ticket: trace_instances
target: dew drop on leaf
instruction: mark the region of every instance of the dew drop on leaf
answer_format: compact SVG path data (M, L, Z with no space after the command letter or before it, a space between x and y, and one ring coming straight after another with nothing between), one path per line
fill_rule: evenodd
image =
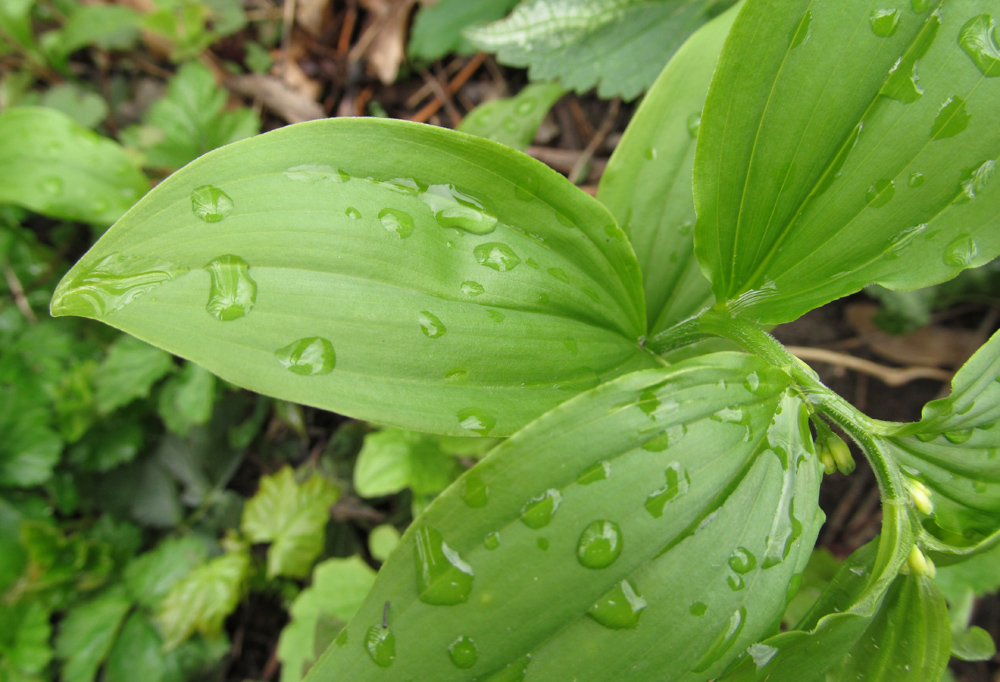
M577 547L577 557L580 564L587 568L594 569L603 569L614 563L621 553L623 546L623 537L618 524L607 520L597 520L588 525L581 534Z
M894 196L895 188L894 182L889 179L881 179L871 185L866 193L866 200L869 206L876 208L882 207L889 203Z
M731 590L735 591L739 591L745 588L745 583L744 579L740 576L736 575L731 575L727 577L727 582Z
M477 282L469 280L470 281L464 281L461 285L461 291L466 295L472 297L476 297L483 294L485 291L484 286Z
M908 186L912 188L916 188L921 186L925 182L925 178L924 173L914 172L909 175L908 181Z
M950 242L946 247L943 259L945 264L954 267L966 267L970 265L978 254L978 247L973 238L969 235L960 235Z
M413 219L411 215L401 210L389 208L384 208L378 214L378 219L386 230L401 239L405 239L411 235L415 228Z
M927 10L930 4L930 0L911 0L911 6L913 11L917 13L921 13Z
M992 16L988 14L981 14L971 19L964 25L959 34L959 44L963 50L972 60L981 72L988 77L1000 77L1000 47L997 42L996 35L996 24Z
M371 658L379 667L388 668L395 662L395 637L390 629L381 627L376 625L369 628L366 635L365 646L368 653Z
M970 440L974 432L972 428L966 430L945 432L943 435L948 441L954 444L962 444Z
M329 165L315 165L307 164L289 168L284 174L286 178L295 181L310 184L315 184L321 182L345 182L349 179L349 175L336 169Z
M536 542L538 548L542 551L547 551L549 547L549 543L548 539L544 538L538 538Z
M516 113L523 116L529 114L536 108L537 104L536 100L533 98L525 98L516 105Z
M757 564L756 556L744 547L737 547L729 558L728 563L731 569L738 574L746 574L755 568Z
M708 648L692 671L700 673L704 672L722 657L725 653L734 643L745 625L746 617L746 607L739 607L730 618L727 628L718 635L710 644Z
M666 469L666 485L648 496L644 505L648 513L655 518L661 518L667 503L675 498L688 492L690 485L690 478L682 464L678 462L671 462Z
M425 527L418 529L415 535L414 555L417 572L418 596L422 602L432 605L453 605L467 602L473 584L474 576L471 566L462 559L459 554L445 543L441 534L433 528Z
M162 284L173 280L187 273L189 269L182 265L158 259L126 256L120 253L113 253L102 258L90 268L83 269L69 281L64 283L55 291L51 307L53 313L89 316L95 315L104 316L120 310L136 299L148 293Z
M530 528L539 529L548 525L562 501L561 493L555 489L550 489L528 501L521 510L521 521Z
M920 224L903 230L892 237L890 241L890 248L885 252L885 260L894 260L900 257L907 248L914 240L919 235L926 229L927 224Z
M700 617L704 616L707 611L707 605L702 602L695 602L690 606L689 611L690 614L696 617Z
M978 166L964 171L962 179L959 184L959 191L954 203L959 204L967 203L975 198L984 191L987 185L992 177L997 163L993 160L987 160Z
M811 10L807 10L804 14L791 38L790 47L793 49L807 43L811 35L811 31L812 15Z
M567 274L563 269L556 267L551 267L547 269L548 274L559 280L563 282L569 282L569 278Z
M295 374L309 376L328 374L334 369L336 358L334 350L330 341L321 337L307 337L298 340L274 352L275 358L287 369Z
M465 483L463 499L467 506L474 508L480 508L485 507L488 502L489 492L488 486L477 475L469 474L465 479Z
M451 661L457 668L466 669L473 667L476 663L478 659L478 654L476 646L472 639L466 636L461 636L452 643L448 648L449 656Z
M207 311L221 321L232 321L245 316L253 308L257 293L257 284L250 276L248 262L237 256L229 254L214 259L205 266L211 280L209 299L206 307Z
M476 260L479 264L490 268L500 272L507 272L514 269L522 261L508 245L498 242L488 242L476 246L473 253Z
M658 153L656 147L648 147L645 152L645 158L648 160L655 160Z
M575 339L568 337L563 342L568 352L573 356L578 355L579 350L578 345Z
M422 333L429 338L436 339L441 337L447 332L446 328L440 320L434 314L427 311L421 311L418 315L418 321L420 325Z
M59 196L63 190L63 183L61 179L53 176L42 179L40 183L40 188L43 193L52 197Z
M209 185L203 185L192 190L191 195L192 212L199 218L208 223L219 222L231 214L234 208L234 202L228 195L219 188Z
M932 127L931 136L933 140L943 139L953 137L964 131L967 127L971 117L967 111L965 100L957 96L952 96L943 102Z
M523 682L527 674L528 666L531 658L527 655L509 664L500 670L485 678L477 678L477 682Z
M485 411L477 408L466 408L457 412L457 417L459 421L459 425L462 429L483 435L487 435L495 425L495 419Z
M687 129L689 136L693 139L697 138L700 128L702 117L702 112L698 111L690 115L687 120Z
M883 38L892 36L897 31L900 19L900 11L897 9L878 9L872 11L869 16L869 20L872 31L878 36Z
M493 321L497 323L502 323L505 319L504 314L497 310L489 309L486 312L487 316Z
M744 382L744 387L752 393L756 393L760 387L760 380L759 376L756 372L752 372L746 379Z
M587 615L603 626L613 630L633 629L639 625L641 613L646 607L647 603L638 593L629 580L624 580L604 596L588 610Z
M578 477L577 482L582 485L588 485L605 480L610 476L611 468L611 463L607 461L603 461L586 468Z
M484 546L486 549L491 551L497 549L500 545L500 537L499 533L495 532L490 532L484 539Z
M353 220L359 220L363 217L359 210L353 207L347 207L344 214Z

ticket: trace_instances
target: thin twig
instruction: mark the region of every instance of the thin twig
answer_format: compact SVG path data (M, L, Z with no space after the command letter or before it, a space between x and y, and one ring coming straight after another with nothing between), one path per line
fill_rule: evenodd
M350 42L356 22L358 12L357 7L355 2L351 0L348 4L343 25L342 26L337 46L337 55L342 58L348 54L350 47Z
M4 275L9 288L11 290L15 304L22 314L32 323L36 323L37 319L26 297L21 283L13 269L9 266L4 268Z
M611 103L605 119L582 152L569 173L568 178L571 183L577 184L586 166L596 151L603 143L605 138L614 126L620 109L620 98L615 98Z
M457 128L461 124L462 116L455 104L451 93L448 92L442 84L442 80L447 83L445 74L439 69L436 69L433 77L425 72L424 76L428 81L434 91L436 98L442 100L446 111L451 122L453 128Z
M931 379L945 382L949 382L952 377L952 373L937 368L925 367L913 367L897 368L884 366L871 361L845 354L818 348L812 348L791 346L786 349L794 355L805 361L816 361L843 367L875 377L890 386L899 386L918 379Z
M446 92L453 94L457 92L468 80L484 61L486 55L483 53L476 53L455 76L446 88ZM416 122L425 122L444 105L444 101L438 97L435 98L413 116L410 120Z

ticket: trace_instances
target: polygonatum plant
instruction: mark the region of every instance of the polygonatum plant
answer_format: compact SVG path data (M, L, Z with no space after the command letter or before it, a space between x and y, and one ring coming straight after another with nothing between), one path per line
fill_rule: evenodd
M90 316L171 351L249 389L389 425L446 435L509 436L430 504L406 532L356 615L310 672L309 680L553 681L690 680L940 679L952 637L941 595L930 580L936 564L957 563L995 545L1000 537L1000 336L995 336L957 373L950 397L930 403L916 424L876 422L843 400L764 330L872 283L903 290L939 283L1000 254L1000 194L991 180L1000 146L998 0L747 0L700 29L674 56L643 103L608 167L596 200L529 157L487 140L426 126L376 119L325 120L287 127L207 154L166 179L133 207L66 275L52 300L52 314ZM797 627L780 632L781 617L798 584L824 518L817 501L823 470L850 470L850 456L831 423L853 438L874 469L882 497L882 535L850 557Z

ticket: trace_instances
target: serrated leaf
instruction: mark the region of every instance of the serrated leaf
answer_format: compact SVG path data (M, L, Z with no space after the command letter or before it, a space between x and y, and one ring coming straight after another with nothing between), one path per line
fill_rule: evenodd
M373 590L338 642L314 667L308 679L516 679L523 668L536 681L648 679L711 679L755 638L772 630L783 612L789 580L804 566L823 517L817 506L819 475L803 403L784 393L789 379L753 356L718 354L656 370L633 373L564 403L500 445L433 502L409 530L381 570ZM484 490L485 505L468 505L466 490ZM387 601L387 628L381 627Z
M40 679L53 655L49 642L52 629L49 622L50 612L39 602L22 601L15 605L0 605L0 668L0 679L16 682L33 682Z
M43 483L51 477L54 468L58 462L63 446L62 437L50 426L50 413L46 408L23 403L19 390L13 387L0 386L0 486L12 486L27 487Z
M56 654L62 659L61 678L67 682L93 682L101 665L107 657L118 635L120 627L132 606L132 601L121 587L114 587L90 600L76 606L67 613L61 622L56 640Z
M565 88L582 92L596 87L601 98L620 96L627 100L635 98L651 84L672 55L688 36L709 18L710 14L728 3L715 0L528 0L519 5L509 17L485 26L467 29L465 34L479 49L496 53L499 61L510 66L527 67L533 81L558 80Z
M565 90L558 84L534 83L527 86L515 96L496 99L479 105L466 116L458 127L460 131L495 141L521 151L526 150L536 135L539 127L553 105L565 94Z
M133 337L121 336L109 347L107 355L98 370L96 382L96 403L100 413L107 414L141 397L148 396L151 386L175 368L170 354Z
M194 426L204 424L211 419L215 396L215 376L198 365L188 362L178 375L172 377L165 383L158 401L158 413L172 432L185 437Z
M639 272L631 248L604 207L539 162L497 144L452 131L395 121L343 118L294 125L212 152L166 179L71 270L55 292L53 314L93 316L194 361L228 381L271 395L390 425L455 435L504 435L575 394L609 378L657 363L637 342L645 328Z
M114 222L140 197L148 190L148 181L130 162L123 149L116 143L80 126L69 117L52 109L36 107L16 107L0 113L0 145L5 151L0 161L0 203L19 205L50 217L81 221L103 226Z
M437 436L398 429L388 429L367 435L354 467L354 488L361 497L377 497L392 494L411 487L416 495L435 494L445 489L463 470L454 457L443 451Z
M407 45L407 54L411 59L418 58L433 61L453 52L468 54L475 50L474 46L462 36L462 31L467 27L499 19L517 4L519 0L480 0L476 2L467 2L467 0L440 0L432 5L421 4L416 13Z
M156 609L175 583L206 562L208 558L208 549L204 541L190 537L168 538L157 545L154 549L144 553L129 562L125 570L124 578L130 594L140 604L150 609Z
M300 485L296 482L293 470L286 466L274 475L261 477L259 492L245 505L240 528L252 542L271 542L268 552L267 569L268 577L283 575L300 578L308 575L313 563L322 550L326 525L330 518L329 508L339 499L340 490L320 475L315 475Z
M691 186L695 148L704 103L719 54L739 9L734 7L699 30L681 46L646 95L616 148L600 181L597 198L607 206L629 237L642 270L649 332L652 336L700 311L712 303L711 285L701 272L694 254L695 209Z
M963 269L983 264L1000 253L1000 193L991 177L1000 148L1000 133L991 116L1000 102L1000 79L984 64L997 7L979 0L923 3L881 10L865 0L818 4L805 0L762 0L750 3L740 15L727 42L705 107L695 167L696 253L721 305L764 323L782 323L873 282L894 289L912 289L951 279Z
M55 109L69 116L80 125L86 128L96 128L107 116L109 111L107 103L101 96L72 84L66 83L47 89L41 99L40 104L45 107Z
M142 16L132 8L119 5L81 5L72 12L61 30L50 32L43 37L43 43L51 59L58 65L63 66L67 57L78 49L91 45L96 45L106 49L127 49L133 46L139 36L138 28Z

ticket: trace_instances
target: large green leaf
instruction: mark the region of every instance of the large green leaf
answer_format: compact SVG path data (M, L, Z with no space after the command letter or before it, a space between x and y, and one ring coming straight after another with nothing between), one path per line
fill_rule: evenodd
M169 177L113 227L65 277L53 295L52 314L91 316L192 360L230 381L256 391L394 425L460 435L507 435L544 411L606 378L656 364L637 344L645 325L639 269L627 240L603 206L540 163L493 142L429 126L374 119L336 119L292 126L212 152Z
M116 143L80 126L64 114L49 108L20 107L10 109L0 114L0 149L5 150L0 157L0 203L16 204L49 216L103 225L114 223L148 188L148 180L130 162L123 149Z
M726 0L528 0L519 5L509 17L485 26L466 29L466 35L478 48L495 53L500 61L511 66L529 67L531 80L558 80L564 87L581 92L596 87L600 97L608 98L620 95L626 99L633 99L652 83L671 56L688 36L720 8L731 3Z
M461 131L487 138L522 151L530 145L545 117L553 106L566 92L561 85L552 83L534 83L527 86L513 97L501 98L486 102L477 107L464 118L458 128Z
M777 628L794 575L804 569L823 516L817 506L820 471L813 451L805 405L785 392L789 378L753 356L726 353L707 356L665 368L630 374L561 405L503 443L435 500L408 531L379 574L375 587L341 637L312 671L309 680L520 680L523 668L537 682L573 680L707 680L715 677L749 642Z
M693 233L695 213L692 191L692 176L695 147L703 107L717 59L740 7L734 7L695 33L677 52L647 94L611 158L599 186L597 197L608 207L630 238L642 271L650 337L685 319L712 303L711 286L700 270L694 255Z
M873 4L868 1L754 0L741 13L726 44L705 108L695 167L696 252L720 303L768 324L789 321L817 306L876 282L893 289L917 288L949 279L965 268L981 265L1000 253L1000 195L991 179L1000 146L1000 129L994 122L1000 99L1000 69L993 29L1000 12L997 0L920 1Z
M465 0L439 0L433 4L421 4L415 16L407 45L407 52L410 57L431 60L439 59L450 52L469 53L476 49L461 35L464 28L480 23L497 20L504 16L520 0L479 0L472 2Z

